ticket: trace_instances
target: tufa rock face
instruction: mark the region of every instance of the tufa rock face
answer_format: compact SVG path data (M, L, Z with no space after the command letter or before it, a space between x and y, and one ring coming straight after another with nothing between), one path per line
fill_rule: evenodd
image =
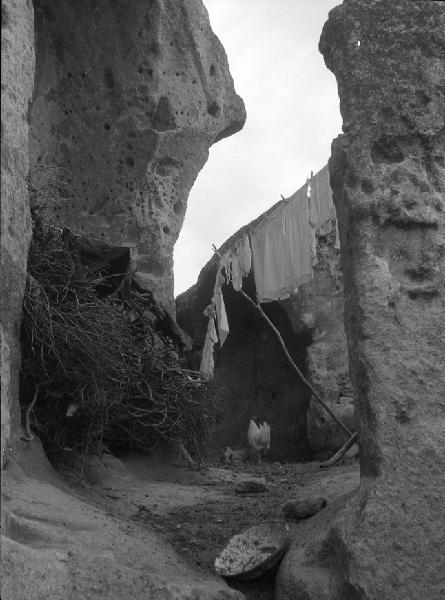
M314 279L299 287L298 294L281 303L291 321L295 333L306 329L310 335L310 343L306 349L307 374L311 383L317 390L331 409L351 430L355 430L353 404L345 405L341 397L352 394L349 377L349 370L344 322L343 275L341 268L339 251L335 247L335 227L332 232L325 236L319 236L317 243L317 256L318 262L314 269ZM312 396L307 412L307 434L311 450L320 456L330 456L340 448L346 440L345 433Z
M184 219L189 191L197 175L207 159L209 147L215 142L240 130L245 122L244 104L235 92L224 49L210 27L208 15L201 1L153 0L129 4L118 0L75 4L69 0L36 0L36 82L31 117L30 155L33 184L44 189L46 210L58 222L75 232L110 244L130 248L136 281L145 289L151 289L159 301L171 307L173 302L172 253Z
M1 321L1 443L2 464L10 433L19 425L18 389L20 361L19 332L22 310L22 301L26 278L27 254L31 231L28 191L25 178L28 172L28 104L31 100L34 76L34 51L33 12L32 5L24 0L7 0L2 3L2 154L1 187L2 191L1 212L1 271L0 276L2 292Z
M345 133L333 142L330 170L340 230L345 287L345 312L352 380L356 395L360 432L361 484L359 493L338 521L334 532L339 598L413 600L423 596L437 600L445 593L442 582L444 548L443 505L445 458L445 321L444 314L445 276L445 7L443 2L420 2L348 0L331 12L320 42L320 49L337 79Z

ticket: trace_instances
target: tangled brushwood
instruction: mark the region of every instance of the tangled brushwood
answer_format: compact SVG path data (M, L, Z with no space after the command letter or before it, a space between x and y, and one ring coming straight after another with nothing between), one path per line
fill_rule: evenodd
M21 400L24 413L30 418L31 427L41 439L49 457L57 462L65 453L86 453L100 451L103 447L151 450L162 440L183 444L195 458L201 456L208 437L208 426L213 416L213 392L208 383L194 380L181 367L171 339L156 330L156 308L150 295L123 285L106 297L98 296L98 289L103 289L106 275L85 265L76 238L69 233L45 223L34 215L33 237L29 254L28 281L24 301L24 316L22 328L22 373ZM121 281L132 280L126 275Z

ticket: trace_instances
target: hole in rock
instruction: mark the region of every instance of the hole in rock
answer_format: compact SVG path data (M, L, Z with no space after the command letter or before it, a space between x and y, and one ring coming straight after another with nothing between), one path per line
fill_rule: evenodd
M401 163L404 159L404 151L396 138L381 137L372 145L371 152L371 158L376 163Z
M209 104L208 103L207 111L211 116L216 117L220 114L221 110L217 102L214 101Z

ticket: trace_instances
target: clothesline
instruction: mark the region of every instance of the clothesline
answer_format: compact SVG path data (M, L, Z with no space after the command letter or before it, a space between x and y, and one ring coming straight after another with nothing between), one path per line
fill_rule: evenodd
M328 166L326 165L289 198L283 199L241 231L239 236L229 240L230 245L221 252L213 248L218 257L218 268L211 302L203 313L209 318L200 370L202 376L207 379L213 378L214 365L213 358L213 346L218 340L222 348L229 331L229 326L221 287L224 282L231 283L235 291L241 291L243 281L253 269L258 303L283 300L298 292L299 286L313 278L313 268L317 263L317 235L325 235L332 231L335 212L329 180ZM338 248L338 232L336 232L336 247Z

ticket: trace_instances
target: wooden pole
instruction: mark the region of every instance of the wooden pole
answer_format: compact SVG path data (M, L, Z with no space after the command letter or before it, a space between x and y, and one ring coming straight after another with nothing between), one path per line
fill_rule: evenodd
M326 468L332 466L341 459L357 440L358 435L355 432L342 447L337 453L328 460L321 462L319 466L322 468Z
M39 392L39 386L40 385L36 384L35 391L33 399L31 403L27 409L25 415L25 424L26 436L20 437L24 441L31 441L35 439L31 431L30 424L30 416L33 409L37 401Z

